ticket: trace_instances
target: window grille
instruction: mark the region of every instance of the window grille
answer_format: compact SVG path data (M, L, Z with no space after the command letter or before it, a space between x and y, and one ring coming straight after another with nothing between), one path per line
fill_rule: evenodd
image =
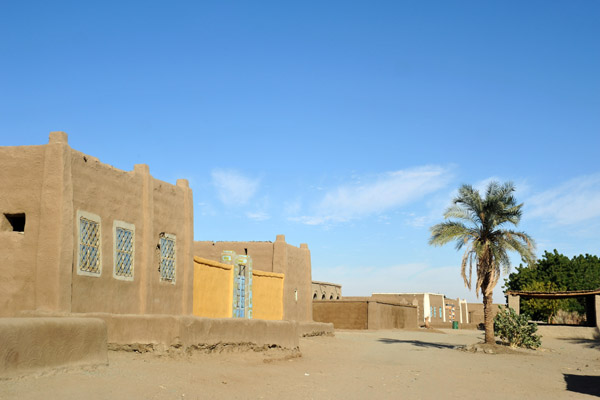
M79 226L78 273L84 275L100 276L101 272L101 247L100 218L92 214L79 212Z
M163 234L160 238L159 246L160 248L160 274L161 280L169 281L175 284L176 262L175 256L176 254L176 236L168 234Z
M115 252L114 257L114 277L118 279L132 280L134 271L134 226L120 221L115 221L114 224Z

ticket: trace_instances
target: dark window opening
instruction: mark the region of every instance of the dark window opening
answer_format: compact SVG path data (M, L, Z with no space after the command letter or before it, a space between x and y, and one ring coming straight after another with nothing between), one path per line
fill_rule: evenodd
M317 293L314 293L313 298L313 299L317 299Z
M330 300L333 300L334 298L334 296L332 295L330 295Z
M8 221L7 231L24 232L25 228L26 217L24 213L18 213L14 214L4 214L5 219Z
M324 300L326 299L326 295L324 294L323 294L321 299Z
M337 296L336 300L339 300L340 298L341 297Z

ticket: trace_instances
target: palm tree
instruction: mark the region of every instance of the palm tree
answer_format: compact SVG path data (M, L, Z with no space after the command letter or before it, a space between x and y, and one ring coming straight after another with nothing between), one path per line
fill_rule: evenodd
M461 186L451 206L446 210L444 217L446 221L430 227L431 233L429 244L439 246L455 240L457 250L467 247L461 262L461 274L467 288L471 289L472 264L476 264L476 293L478 298L479 290L483 296L485 336L485 343L495 344L492 313L493 290L499 279L501 272L508 273L510 266L510 260L506 251L515 251L520 254L523 261L532 266L535 261L535 244L532 238L525 233L504 229L507 224L517 226L521 218L523 204L518 204L512 193L516 190L510 181L502 185L492 181L487 187L484 198L481 197L479 191L468 185ZM458 220L448 220L453 218Z

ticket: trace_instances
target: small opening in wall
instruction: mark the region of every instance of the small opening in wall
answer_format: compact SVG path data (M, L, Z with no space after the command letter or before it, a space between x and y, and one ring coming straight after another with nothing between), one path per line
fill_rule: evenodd
M245 254L246 256L248 253L248 249L246 248L244 248Z
M24 232L26 220L26 216L25 213L19 213L11 214L5 213L4 216L8 224L3 224L8 228L4 230L8 231L19 232Z
M317 293L314 293L313 297L313 301L315 299L317 299Z

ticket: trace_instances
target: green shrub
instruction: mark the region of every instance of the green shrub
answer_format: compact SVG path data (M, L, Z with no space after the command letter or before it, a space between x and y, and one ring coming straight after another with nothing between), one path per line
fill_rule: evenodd
M518 315L513 308L505 308L499 307L500 309L494 320L494 334L500 338L503 342L507 343L512 347L523 347L535 349L541 345L541 336L537 335L537 324L528 322L529 318L527 315Z

